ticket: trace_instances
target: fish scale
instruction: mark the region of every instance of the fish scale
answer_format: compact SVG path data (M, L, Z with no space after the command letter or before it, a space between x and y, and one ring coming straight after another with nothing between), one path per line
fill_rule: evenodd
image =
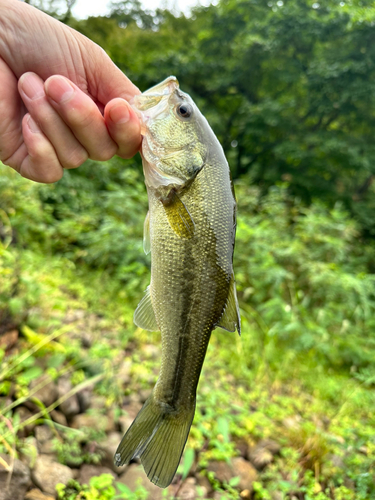
M189 96L180 91L176 79L171 77L140 96L134 106L143 122L142 129L145 136L142 154L149 204L149 216L145 228L149 227L151 258L151 283L135 313L135 321L138 326L151 330L160 329L162 341L162 356L160 373L153 391L122 440L115 456L116 465L122 465L139 456L150 480L161 487L166 487L173 480L194 416L197 387L212 330L218 325L230 331L241 330L232 264L235 230L236 207L228 164L220 144L205 119Z

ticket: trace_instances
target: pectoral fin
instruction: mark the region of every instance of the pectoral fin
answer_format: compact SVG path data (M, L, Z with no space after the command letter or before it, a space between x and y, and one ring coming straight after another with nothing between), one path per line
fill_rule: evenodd
M169 224L176 234L181 238L190 238L194 235L195 231L195 225L193 220L186 207L179 197L176 193L172 193L168 202L164 204L165 211L168 219Z
M138 305L135 311L133 320L136 325L144 330L155 331L159 330L156 320L155 315L153 308L151 299L150 286L148 286L145 292L144 296Z
M150 232L150 214L148 210L144 223L144 227L143 244L143 248L146 255L151 251Z
M234 275L232 275L227 302L224 312L217 326L226 330L232 332L238 331L239 335L241 334L241 323L238 303L235 282Z

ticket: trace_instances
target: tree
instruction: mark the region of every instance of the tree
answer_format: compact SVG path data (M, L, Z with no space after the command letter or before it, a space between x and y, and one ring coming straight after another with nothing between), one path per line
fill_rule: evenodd
M235 178L246 175L265 191L277 181L288 181L291 191L309 204L313 198L321 198L332 205L339 199L357 216L367 234L375 234L375 210L373 181L375 173L375 53L374 32L375 10L368 1L346 3L335 0L328 0L321 4L307 0L223 0L216 6L194 8L192 17L177 16L168 11L159 11L155 18L140 8L139 2L128 0L114 5L109 20L101 18L99 30L106 33L98 34L98 19L92 18L74 25L103 46L117 64L143 90L173 73L179 78L182 88L191 94L211 123L225 149Z

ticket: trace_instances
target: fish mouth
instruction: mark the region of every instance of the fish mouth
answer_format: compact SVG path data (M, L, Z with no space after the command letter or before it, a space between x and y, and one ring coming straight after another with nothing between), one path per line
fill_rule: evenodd
M150 95L157 95L161 96L168 95L172 94L175 90L179 89L179 83L176 77L174 76L169 76L163 81L144 92L143 95L149 96Z
M141 131L142 135L146 135L147 131L147 126L150 120L162 118L169 113L169 109L168 105L169 97L179 89L179 84L177 78L173 76L169 76L168 78L141 94L134 97L131 103L132 107L135 111L140 119L141 123Z
M143 93L134 97L132 104L133 108L137 111L141 113L147 111L156 106L163 100L174 93L175 91L179 89L179 84L177 78L173 76L170 76L160 83L149 89Z

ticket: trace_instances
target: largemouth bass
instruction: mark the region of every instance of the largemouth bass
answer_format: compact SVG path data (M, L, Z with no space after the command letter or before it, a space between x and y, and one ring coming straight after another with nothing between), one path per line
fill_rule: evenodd
M236 225L236 206L228 164L221 146L206 120L190 97L179 89L176 77L169 78L135 98L134 107L141 118L143 140L141 153L149 202L149 210L145 223L144 249L151 252L151 283L133 315L136 326L152 331L160 330L162 339L162 358L160 374L154 389L123 438L115 455L115 463L120 467L138 456L150 480L161 488L171 483L179 463L194 416L197 386L212 330L217 327L240 332L240 318L232 262Z

